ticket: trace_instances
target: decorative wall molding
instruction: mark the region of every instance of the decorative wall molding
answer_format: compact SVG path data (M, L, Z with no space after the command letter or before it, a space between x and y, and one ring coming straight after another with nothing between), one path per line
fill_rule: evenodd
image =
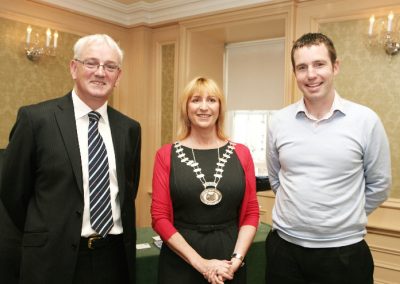
M104 20L110 22L121 25L125 27L131 27L139 25L153 25L162 24L168 22L172 22L192 16L199 15L236 8L240 8L258 4L264 4L272 2L280 2L276 0L181 0L168 0L158 1L151 3L140 1L129 4L125 4L111 0L30 0L30 1L57 7Z
M399 233L395 234L387 234L385 229L381 231L378 229L372 230L368 229L368 233L366 237L366 240L371 250L374 259L375 269L374 273L375 283L386 283L384 284L397 283L395 279L399 279L400 275L400 252Z
M390 198L382 204L381 204L379 208L372 213L372 214L368 216L368 223L367 227L368 233L378 234L384 236L390 236L400 238L400 200L396 198Z

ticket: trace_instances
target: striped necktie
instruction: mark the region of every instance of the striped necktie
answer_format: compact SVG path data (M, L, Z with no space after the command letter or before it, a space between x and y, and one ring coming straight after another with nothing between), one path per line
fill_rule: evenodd
M100 114L94 111L93 111L88 114L89 118L88 140L89 164L89 183L90 217L90 222L93 229L100 235L105 237L111 229L113 225L112 211L111 207L110 188L109 169L107 151L103 140L98 130L98 123L100 118Z

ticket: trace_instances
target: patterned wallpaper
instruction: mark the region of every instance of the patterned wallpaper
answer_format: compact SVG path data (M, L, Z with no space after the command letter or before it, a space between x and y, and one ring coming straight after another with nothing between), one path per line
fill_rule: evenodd
M1 92L0 99L0 148L5 148L8 143L8 137L11 129L15 122L18 109L23 105L32 104L49 99L61 96L65 94L72 89L73 83L69 71L69 62L73 55L72 46L79 37L75 35L59 32L57 56L53 57L46 56L34 62L27 59L24 52L27 24L6 19L0 17L0 56L1 60L0 69L0 88ZM40 35L43 43L46 28L42 27L32 26L32 39L37 31Z
M390 143L391 151L393 183L392 188L391 197L400 198L400 82L398 73L400 69L400 54L391 58L385 53L382 47L369 47L366 35L369 23L367 19L320 24L320 31L326 34L333 40L338 53L338 57L340 62L340 72L337 76L336 81L336 88L341 96L348 99L367 106L374 110L380 117L385 127Z
M161 101L162 99L161 130L161 141L162 145L168 143L172 143L173 136L173 119L174 89L174 76L175 48L175 44L167 44L162 46L162 67L161 65L162 73L162 84L161 88L162 96Z

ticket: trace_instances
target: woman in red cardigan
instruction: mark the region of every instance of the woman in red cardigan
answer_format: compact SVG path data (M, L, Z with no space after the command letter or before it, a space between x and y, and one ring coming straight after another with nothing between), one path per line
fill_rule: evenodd
M256 196L254 165L249 151L246 146L229 141L224 133L223 126L225 114L225 99L216 83L210 79L199 77L191 81L186 87L181 98L180 120L181 126L177 142L165 145L159 149L156 155L153 176L153 186L151 211L153 228L161 237L164 243L161 249L159 260L158 283L194 284L199 283L246 283L246 268L244 258L254 238L259 220L259 208Z

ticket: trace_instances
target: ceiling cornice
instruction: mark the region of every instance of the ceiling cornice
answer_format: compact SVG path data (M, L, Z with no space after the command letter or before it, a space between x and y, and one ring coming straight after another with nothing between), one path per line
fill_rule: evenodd
M168 0L158 1L151 3L140 1L130 4L125 4L111 0L30 0L32 1L72 11L78 13L90 16L127 27L142 25L148 25L150 26L174 21L196 15L198 15L235 8L244 7L256 4L260 4L272 2L276 2L276 0L184 0Z

